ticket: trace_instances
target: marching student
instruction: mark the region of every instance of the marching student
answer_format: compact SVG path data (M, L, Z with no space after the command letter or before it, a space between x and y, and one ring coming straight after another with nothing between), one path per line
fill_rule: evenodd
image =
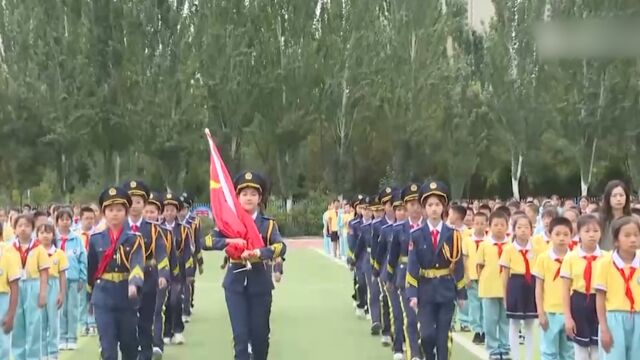
M367 272L366 276L368 293L368 307L370 312L371 322L371 335L374 336L380 335L382 328L382 296L379 278L376 274L379 270L379 265L376 260L375 256L378 246L379 231L383 224L383 218L385 214L384 209L380 203L378 195L374 195L369 205L370 208L373 212L373 219L367 229L363 228L363 232L361 236L367 243L367 250L369 253L369 266L366 268Z
M390 346L392 342L391 334L392 328L393 314L389 297L385 289L385 285L381 278L381 273L385 270L387 263L388 247L392 233L393 225L395 222L395 213L392 202L393 198L393 193L397 189L389 187L387 187L377 195L380 202L380 208L383 213L381 221L375 223L373 227L374 238L373 239L376 245L376 251L371 253L374 265L373 275L377 278L381 293L381 303L380 301L382 326L381 333L381 342L383 346Z
M204 271L204 261L201 248L202 240L201 224L198 216L192 211L193 203L193 199L185 191L181 197L184 205L183 209L180 213L181 220L186 226L190 227L191 233L192 254L195 268L197 269L197 273L202 275ZM183 303L183 322L188 323L191 321L192 309L194 306L195 282L195 275L192 283L187 283L187 288L184 292ZM274 266L278 271L273 272L281 275L282 261L279 266Z
M406 279L409 249L410 235L411 231L419 227L424 225L422 214L422 208L418 199L419 193L419 184L415 183L411 183L402 190L400 195L404 206L396 206L396 220L398 220L394 225L392 239L389 250L388 269L387 273L395 277L395 286L400 297L400 304L403 317L401 324L396 324L396 328L403 325L402 332L396 330L396 337L401 337L405 346L406 356L407 360L417 360L422 358L422 353L419 343L418 323L416 313L410 307L409 300L406 293ZM397 355L402 352L396 352L393 357L403 359ZM394 347L397 345L394 338Z
M601 234L600 224L597 217L588 214L580 216L577 226L581 244L563 260L560 276L563 278L563 305L565 321L565 330L570 341L574 342L574 351L576 360L593 360L598 358L598 325L596 307L594 282L595 276L593 276L597 261L602 256L602 252L599 248L598 244Z
M79 320L80 336L97 335L97 331L95 323L95 319L93 315L88 313L89 302L87 298L87 290L86 286L83 286L78 295L79 307ZM81 238L86 253L88 254L89 243L91 235L94 233L94 224L96 215L92 207L84 206L80 210L80 217L79 228L77 233Z
M562 292L563 283L559 276L564 257L568 254L568 245L571 240L572 226L571 222L563 217L556 217L549 223L549 232L552 246L548 250L538 256L533 271L537 279L535 294L539 325L543 331L541 342L541 359L546 360L556 359L565 360L573 359L573 347L569 345L565 331L563 311Z
M598 261L595 274L596 304L600 332L599 347L599 360L626 360L637 359L640 352L640 315L637 311L637 301L640 297L640 284L638 280L638 269L640 265L640 255L638 251L640 243L640 223L633 216L624 216L611 221L610 228L615 250Z
M268 194L267 182L261 175L255 172L248 171L237 175L234 179L236 194L243 211L253 215L255 222L264 242L263 247L252 250L245 250L240 259L230 259L223 282L223 286L233 334L235 359L241 360L249 359L249 343L251 346L252 358L256 360L266 360L269 352L270 323L273 283L267 267L263 262L284 256L286 252L286 245L281 238L276 221L262 214L261 206L264 194ZM209 235L205 237L203 250L223 250L228 246L242 246L247 243L245 239L227 238L216 229ZM249 262L253 265L248 269L245 262Z
M81 238L75 233L71 232L72 218L72 212L66 208L61 208L56 212L55 219L58 233L56 241L60 250L65 253L68 264L68 268L65 273L66 279L65 297L60 318L60 350L73 350L77 349L77 338L81 305L79 297L84 293L81 289L86 288L87 274L87 252Z
M462 239L461 234L444 223L443 217L449 198L447 187L441 182L434 181L423 184L420 191L420 201L427 216L427 224L412 231L409 246L409 255L406 283L410 306L417 314L422 347L426 360L448 360L450 355L449 343L451 335L451 325L455 308L454 302L458 301L458 306L463 307L467 297L464 278L464 267L461 256Z
M508 357L510 350L508 342L508 322L504 305L504 290L500 279L503 272L500 263L500 259L506 247L510 243L506 236L509 219L505 211L495 210L489 218L490 235L485 241L481 242L477 252L478 284L478 296L482 299L485 339L485 345L491 359L502 359Z
M2 242L0 245L0 316L1 321L0 338L0 359L9 359L11 350L11 333L13 329L15 317L19 299L19 282L21 275L20 255L10 246Z
M69 266L65 252L57 247L54 243L55 234L56 230L52 224L46 223L40 225L36 230L38 240L47 252L51 265L49 269L47 302L43 316L43 326L42 347L44 355L50 359L58 359L59 345L61 351L62 347L59 343L60 319L60 310L65 302L67 286L66 272Z
M34 221L30 215L20 214L14 220L14 226L16 237L13 243L15 250L19 253L21 262L20 296L14 326L11 343L12 355L15 360L30 360L40 359L46 355L42 345L42 321L43 309L47 303L48 285L48 270L51 264L48 254L37 239L32 236L34 229Z
M465 266L465 278L467 281L466 286L468 299L469 322L474 335L472 340L475 345L485 344L485 338L483 312L482 302L478 295L478 284L477 255L480 244L484 241L489 217L483 212L478 211L473 217L473 233L467 236L463 241L463 254Z
M545 249L536 249L530 240L533 232L533 224L525 214L514 216L513 224L514 241L504 249L500 262L503 270L502 274L504 287L506 316L509 321L509 342L513 360L520 360L519 341L519 333L522 321L524 327L524 339L526 359L532 359L534 352L534 340L533 331L534 321L538 316L535 300L535 279L531 271L537 257Z
M360 317L364 317L367 304L367 297L366 282L361 267L362 264L357 262L364 257L357 251L362 249L357 249L360 226L362 222L364 208L363 201L366 197L360 193L352 201L352 206L355 212L355 217L348 223L347 246L348 246L346 262L353 274L354 291L352 297L356 311L356 316Z
M138 356L137 315L137 308L139 304L139 297L144 281L144 241L141 235L124 231L124 226L131 203L131 198L125 189L118 187L111 187L104 190L99 197L99 202L107 228L91 236L88 255L88 280L87 287L98 330L101 355L102 359L118 359L118 349L123 360L136 360Z

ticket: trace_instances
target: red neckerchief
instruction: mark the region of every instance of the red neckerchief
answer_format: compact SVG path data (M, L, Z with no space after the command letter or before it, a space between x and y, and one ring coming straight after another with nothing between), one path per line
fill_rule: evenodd
M557 264L558 262L558 268L555 273L553 280L555 281L559 276L561 267L563 262L563 258L557 258L554 260Z
M94 281L98 280L102 275L105 271L115 252L118 241L123 231L123 226L120 229L114 232L111 229L107 230L110 238L110 245L103 255L99 263L98 268L96 272L94 277Z
M635 302L632 290L630 284L633 277L636 271L635 267L631 266L628 274L625 274L624 267L622 268L618 267L614 260L613 265L617 269L621 276L625 284L625 295L630 303L630 310L632 313L635 312Z
M85 249L87 252L87 254L89 249L90 233L88 232L83 231L82 234L82 235L84 239L84 243Z
M61 235L61 240L60 249L64 251L65 251L67 241L68 241L69 236L67 235Z
M481 244L483 240L484 239L477 239L475 240L474 240L476 247L476 252L478 251L480 243Z
M574 249L577 245L578 247L579 241L577 240L571 240L568 245L570 251Z
M527 283L531 284L532 282L532 276L530 267L530 263L528 258L528 254L529 250L525 249L521 249L523 250L519 250L519 252L522 256L524 262L525 268L525 272L524 276Z
M15 239L17 240L14 243L14 248L19 252L23 269L25 268L27 261L28 256L31 250L35 248L40 245L40 244L39 240L35 239L31 240L31 241L27 248L24 251L20 245L19 240Z
M497 246L498 252L498 258L500 259L503 252L503 246L507 243L503 242L494 242L494 245ZM501 265L500 268L500 273L502 273L503 269Z
M592 268L593 262L599 257L595 255L586 255L582 257L586 262L583 278L585 282L585 292L587 296L587 300L588 302L589 298L591 290Z

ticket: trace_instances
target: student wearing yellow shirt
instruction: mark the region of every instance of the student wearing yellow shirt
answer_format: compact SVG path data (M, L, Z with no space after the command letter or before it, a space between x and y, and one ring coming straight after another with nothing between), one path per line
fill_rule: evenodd
M344 202L342 211L339 215L339 219L338 223L339 227L340 256L346 259L348 252L348 243L347 239L349 227L349 222L354 218L354 214L353 210L348 202Z
M597 263L595 281L597 314L600 328L600 348L599 355L601 360L626 360L637 359L640 353L640 315L637 311L640 298L640 255L637 250L640 244L640 224L637 219L630 216L624 216L612 222L611 227L614 249L613 254L605 256Z
M549 230L550 223L554 218L558 217L558 213L556 207L548 207L543 210L541 216L543 228L542 232L534 235L532 241L535 247L551 247L550 236L550 228Z
M328 234L331 244L331 254L335 257L339 257L338 246L339 237L338 214L339 204L340 204L338 200L333 200L327 212L327 230Z
M537 279L535 293L539 324L543 331L541 342L541 360L566 360L573 359L573 348L568 342L564 327L564 322L562 298L562 280L559 276L562 263L568 252L568 245L571 240L572 228L571 222L563 217L556 217L549 223L549 228L552 247L537 257L533 272Z
M477 212L473 217L472 234L463 238L463 254L465 266L465 276L468 299L469 321L471 329L474 333L473 339L473 343L479 345L484 344L485 340L485 336L483 324L483 313L482 302L478 295L477 253L480 245L484 239L488 221L488 216L483 212Z
M22 214L16 217L14 221L14 227L16 234L16 238L12 244L20 256L21 266L21 278L19 284L20 295L12 338L12 355L15 360L40 359L46 356L42 344L42 309L46 306L47 292L48 270L50 266L50 261L46 251L32 235L34 228L34 220L30 215Z
M490 359L501 359L509 356L510 349L507 341L508 335L508 322L503 304L504 292L500 278L501 274L500 257L509 243L506 237L506 233L509 220L507 214L502 211L494 211L489 218L490 237L479 245L477 256L477 263L479 278L478 290L479 296L482 300L486 346Z
M567 255L562 265L560 275L563 279L563 310L565 318L565 331L574 345L575 360L595 360L598 356L598 325L595 301L595 289L593 285L595 265L597 260L602 256L602 252L599 248L598 244L601 234L599 219L593 215L582 215L577 222L577 229L581 243L574 251Z
M538 318L535 300L535 278L532 273L532 268L538 255L544 250L534 247L530 240L533 230L533 225L528 217L521 212L513 218L513 227L514 241L506 247L500 260L502 268L502 277L504 290L506 295L505 299L506 315L509 320L509 343L512 350L512 358L516 360L520 359L519 344L519 332L522 322L524 326L524 341L526 358L531 360L534 352L533 333L534 319Z
M36 233L39 241L48 254L51 265L49 269L47 302L43 316L43 334L42 343L43 353L51 359L58 359L59 339L60 310L64 303L66 290L67 289L66 272L69 266L67 258L64 251L58 248L53 244L55 236L55 229L52 224L46 223L36 228Z
M0 316L2 328L0 331L0 359L9 359L11 349L10 345L11 339L11 332L13 328L14 319L18 303L19 293L19 287L18 282L20 278L20 257L11 246L4 244L0 244Z

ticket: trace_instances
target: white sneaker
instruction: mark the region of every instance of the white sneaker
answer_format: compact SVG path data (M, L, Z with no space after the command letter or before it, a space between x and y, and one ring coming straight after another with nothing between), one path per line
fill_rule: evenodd
M371 316L372 315L368 314L366 315L366 319L370 321L371 320Z
M171 338L167 337L163 338L163 341L165 345L170 345L171 343Z
M153 352L152 359L155 360L161 360L163 356L163 352L160 348L156 347L153 348Z
M185 323L190 323L190 316L182 316L182 321Z
M358 302L357 301L353 301L352 305L354 309L357 308Z
M77 349L77 344L75 343L68 343L67 345L67 349L73 351Z
M365 316L365 314L364 309L362 309L356 308L355 312L356 316L360 318L364 318Z
M181 345L185 343L185 339L182 333L176 333L172 339L172 343L177 345Z
M97 336L98 334L97 329L98 328L94 326L89 328L89 335L92 336Z
M58 347L59 350L62 351L68 350L68 344L66 343L60 343Z
M393 358L393 360L404 360L404 354L402 353L394 353Z
M391 342L391 337L387 335L383 335L382 337L381 335L381 341L382 345L386 347L386 346L390 346L392 341Z

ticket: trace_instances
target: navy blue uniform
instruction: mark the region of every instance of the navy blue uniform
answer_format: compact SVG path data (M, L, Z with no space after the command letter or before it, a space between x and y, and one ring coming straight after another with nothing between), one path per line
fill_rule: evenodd
M430 226L426 224L412 231L409 246L409 255L406 282L408 298L418 298L418 319L420 326L421 343L426 360L448 360L452 342L450 333L451 323L455 308L455 301L459 299L466 299L466 291L464 285L464 266L461 257L461 248L462 244L460 232L442 223L435 249L433 243Z
M269 345L270 323L273 283L270 270L267 262L276 258L285 256L286 246L281 237L275 220L257 213L255 223L262 237L265 246L260 249L260 258L252 261L252 267L245 271L245 264L239 260L230 260L227 269L223 282L225 296L233 333L235 360L249 360L248 346L250 342L254 360L267 360ZM224 250L227 238L217 230L204 238L203 250Z
M201 246L202 240L202 236L200 222L199 218L194 213L189 213L184 222L191 230L191 239L194 267L199 274L203 274L203 265L204 263ZM191 316L191 309L193 306L193 298L195 291L195 281L192 283L187 283L184 293L183 310L183 315L187 316Z
M347 262L354 271L354 299L356 302L356 308L364 311L367 307L367 291L366 280L364 274L364 270L362 267L362 259L366 257L366 246L362 246L359 241L360 233L360 228L362 224L362 218L359 216L350 220L348 224L348 237L347 235L348 251Z
M137 315L137 309L139 305L139 297L144 281L144 241L142 236L123 230L117 241L115 250L102 275L97 274L99 264L105 253L111 246L110 236L107 230L91 235L89 246L88 257L88 290L93 308L100 341L101 357L106 360L118 360L118 346L119 346L123 360L136 360L138 356ZM128 289L130 285L136 286L138 290L138 298L132 300L128 296Z
M182 334L184 330L184 323L182 319L182 299L186 286L187 278L193 278L195 275L195 271L192 248L191 231L189 226L183 224L176 220L173 224L162 223L163 226L169 230L172 241L172 248L175 249L175 254L179 272L171 280L167 297L168 299L165 305L164 338L171 338L177 334Z
M152 333L158 286L158 281L160 277L164 278L168 283L170 279L169 259L167 253L166 243L160 234L161 230L158 224L152 223L142 219L138 224L133 224L130 219L125 225L125 230L135 232L141 235L144 240L145 250L144 282L141 297L141 303L138 312L138 334L140 345L140 360L150 360L152 356L153 333Z
M172 230L159 223L157 223L159 231L157 241L165 243L165 247L168 257L170 275L169 276L168 286L166 288L157 290L153 326L153 347L158 348L162 351L164 350L164 343L163 341L165 317L163 315L166 309L167 302L170 285L175 281L179 281L180 271L180 265L173 241Z
M383 317L385 324L383 327L383 334L387 331L392 331L392 351L395 353L402 353L404 337L403 332L403 316L400 297L395 285L396 279L393 269L389 265L389 251L394 235L394 224L389 223L381 229L381 239L378 245L378 261L381 265L381 275L380 279L383 292L388 300L388 307L389 311L387 320L383 310Z

